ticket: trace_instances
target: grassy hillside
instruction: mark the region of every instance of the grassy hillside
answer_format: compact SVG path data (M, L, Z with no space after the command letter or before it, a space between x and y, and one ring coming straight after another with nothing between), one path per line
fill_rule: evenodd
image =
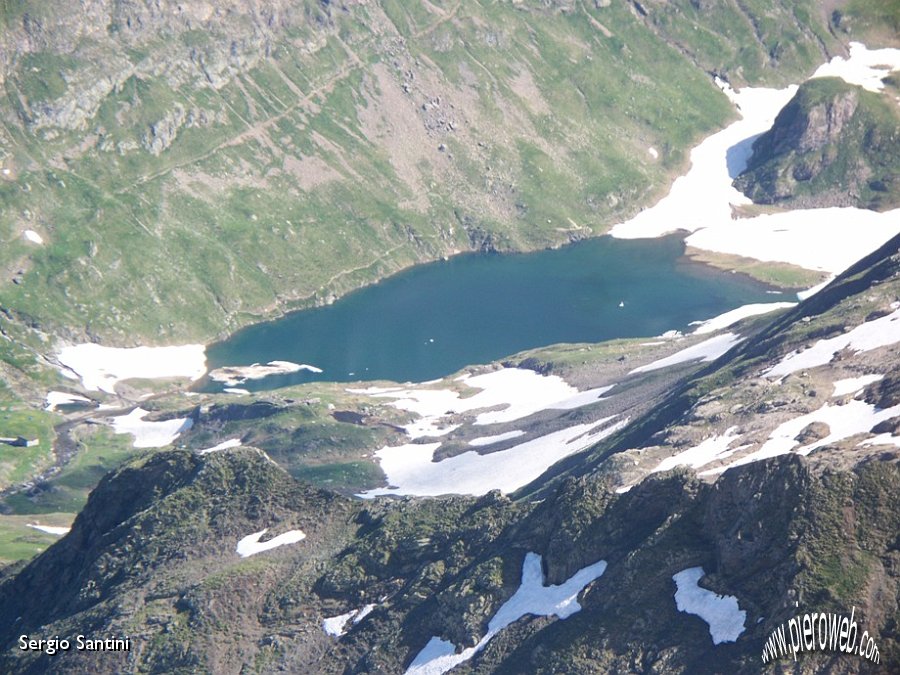
M156 15L114 1L71 11L32 0L25 8L5 8L0 138L0 304L56 333L70 331L118 344L210 338L284 309L315 304L414 263L469 249L524 249L550 246L598 233L663 193L669 180L684 167L688 147L734 115L709 75L714 71L739 84L796 80L839 47L812 3L725 2L713 12L702 3L504 2L465 3L433 2L349 4L343 9L312 1L293 6L273 0L251 11L239 3L225 3L221 12L179 12L167 5ZM23 232L35 231L45 243L32 243Z

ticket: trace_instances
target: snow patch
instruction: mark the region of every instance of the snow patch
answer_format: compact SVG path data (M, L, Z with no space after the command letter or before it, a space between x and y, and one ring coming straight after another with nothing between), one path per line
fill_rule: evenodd
M849 46L849 60L836 55L830 62L819 67L810 79L825 77L838 77L851 84L858 85L870 91L877 92L884 88L883 79L893 71L900 69L900 49L892 48L869 50L860 42L851 42Z
M860 446L891 445L896 447L900 447L900 438L889 433L881 433L863 441L858 444Z
M678 610L698 616L708 624L713 643L734 642L744 632L746 617L746 610L740 610L736 596L719 595L698 585L699 580L705 575L702 567L694 567L682 571L672 576L677 588L674 596Z
M736 433L738 427L734 426L727 430L722 436L715 435L705 440L698 445L661 461L651 472L659 472L666 471L677 466L685 465L695 468L701 467L711 462L724 459L741 449L728 450L729 446L741 436Z
M515 430L490 436L485 436L472 439L468 443L469 445L478 447L490 445L503 441L519 437L525 434L525 432L520 430Z
M588 405L603 400L602 395L614 387L616 385L610 385L584 391L562 401L559 401L549 406L549 409L560 410L568 410Z
M797 371L811 368L829 363L837 352L847 348L857 352L863 352L900 342L900 308L890 314L859 325L847 332L832 338L818 340L812 347L801 351L797 350L787 355L777 364L763 373L769 377L780 377Z
M838 380L833 383L834 387L834 391L831 397L836 397L858 392L870 384L883 379L884 375L878 374L871 374L853 378L849 378Z
M239 447L243 444L239 438L233 438L222 442L212 447L200 450L198 454L203 455L235 447Z
M657 237L680 229L692 233L686 240L688 246L768 261L788 263L838 274L900 231L900 210L877 213L866 209L848 208L807 209L767 214L734 220L732 206L750 205L752 201L731 185L732 181L746 168L754 140L771 127L776 116L797 90L796 85L780 90L748 87L736 92L725 82L717 78L716 82L740 112L741 119L704 140L691 151L691 168L674 182L668 195L651 208L646 209L630 220L613 226L610 235L621 238ZM834 59L817 71L816 76L837 75L866 86L881 86L875 82L896 66L896 50L869 50L855 42L848 60ZM847 228L848 221L858 226ZM888 68L876 68L885 63Z
M130 434L134 435L133 448L156 448L171 445L178 437L182 433L190 429L193 425L193 420L189 418L178 418L162 421L142 421L150 412L137 407L128 414L112 418L112 426L115 433L120 434Z
M23 233L23 236L29 241L35 244L42 245L44 242L43 238L36 232L27 228Z
M55 411L57 406L78 403L84 403L91 404L94 402L83 396L64 392L54 391L49 391L45 398L45 409L49 411Z
M411 388L390 388L348 389L349 393L366 394L374 397L397 399L391 402L394 407L419 415L422 419L403 427L411 438L444 435L458 427L449 425L443 417L488 408L503 408L478 414L475 421L477 425L498 424L517 420L546 409L570 409L596 402L603 393L609 390L610 386L580 392L557 376L543 376L531 370L515 368L504 368L474 376L467 374L455 379L480 391L463 399L458 392L449 389Z
M80 379L86 390L115 393L114 387L119 381L136 378L151 379L181 377L198 380L206 373L206 358L204 345L192 345L157 347L113 348L90 343L86 343L62 348L56 358L66 369L63 374L69 376L69 371L76 374L75 379Z
M520 444L505 450L483 455L470 451L437 462L433 461L434 452L441 446L440 442L418 444L414 443L393 447L385 447L375 453L391 487L374 489L358 495L364 499L383 495L407 495L434 496L446 494L461 494L482 495L494 489L509 493L536 479L557 461L584 449L617 431L627 423L626 419L597 431L592 430L614 418L608 417L595 422L572 426Z
M829 285L834 279L834 275L831 275L829 278L810 288L796 293L797 299L801 301L808 299Z
M210 372L209 376L212 380L223 383L229 387L234 387L250 380L262 379L272 375L289 374L305 370L314 373L323 373L322 369L308 364L299 364L288 361L281 361L275 360L263 365L256 363L249 366L229 366L216 369Z
M743 339L734 333L725 333L713 337L671 355L632 370L629 374L641 373L655 370L686 362L697 360L705 362L711 362L725 353Z
M259 541L262 536L268 531L268 527L258 532L246 536L239 541L236 548L236 552L242 557L247 557L285 545L296 543L306 538L305 532L298 530L292 530L284 533L264 542Z
M808 269L838 274L883 244L900 231L900 209L878 213L874 211L849 207L828 207L766 214L732 221L698 231L686 238L686 245L706 250L748 257L764 261L789 263ZM854 222L854 227L848 229L847 222Z
M46 533L59 536L63 536L68 533L71 529L70 527L64 527L50 526L35 524L27 524L27 527Z
M742 319L767 313L780 309L796 306L797 303L789 302L779 302L775 303L764 303L748 304L727 312L703 322L699 322L698 326L693 332L696 334L705 334L712 333L730 326Z
M347 613L333 617L327 618L323 620L323 629L326 634L336 637L341 637L347 632L347 625L352 619L352 625L356 625L375 609L376 604L368 604L360 609L354 609Z
M485 647L489 641L503 629L526 615L555 616L563 620L582 609L576 598L587 585L604 574L607 563L601 560L580 570L561 585L545 586L540 555L529 551L524 560L520 586L514 595L502 605L490 621L486 635L473 647L468 648L457 654L454 644L434 636L419 653L406 671L406 675L440 675L471 658Z
M781 90L758 88L745 88L736 93L726 85L722 88L738 109L743 118L707 138L690 151L691 166L687 174L675 180L668 195L652 207L641 212L631 220L615 225L610 232L612 236L625 239L655 237L679 230L693 232L703 228L721 227L732 223L731 204L747 204L751 201L731 185L732 180L744 170L752 150L752 141L771 127L777 114L796 92L796 86Z
M879 409L865 402L853 399L842 405L827 404L816 410L783 423L774 430L760 449L743 457L725 466L701 472L700 476L718 474L734 467L792 452L802 455L807 455L816 449L862 433L870 433L871 429L881 422L900 414L900 405L885 409ZM798 448L797 435L812 422L823 422L829 426L828 436Z

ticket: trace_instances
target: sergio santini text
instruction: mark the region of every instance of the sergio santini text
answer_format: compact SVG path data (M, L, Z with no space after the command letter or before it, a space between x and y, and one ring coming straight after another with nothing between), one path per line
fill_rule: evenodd
M74 641L65 638L61 639L57 636L51 639L30 639L28 635L21 635L18 640L18 646L21 651L38 651L52 655L60 651L68 651L74 646L77 651L131 651L131 639L127 637L114 638L92 639L82 635L75 636Z

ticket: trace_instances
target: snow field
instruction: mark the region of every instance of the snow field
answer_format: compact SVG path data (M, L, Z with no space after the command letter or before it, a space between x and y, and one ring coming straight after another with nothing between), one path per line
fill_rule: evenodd
M58 352L57 358L64 367L63 374L74 379L81 379L83 387L90 391L103 391L114 395L116 385L119 381L136 378L150 379L182 377L194 380L200 379L206 373L206 358L204 345L193 345L157 347L113 348L90 343L65 347Z
M186 418L179 418L155 422L142 420L149 412L139 407L132 410L129 414L112 418L112 426L115 433L120 434L130 433L134 437L133 448L157 448L171 445L178 437L182 433L190 429L193 425L193 420Z

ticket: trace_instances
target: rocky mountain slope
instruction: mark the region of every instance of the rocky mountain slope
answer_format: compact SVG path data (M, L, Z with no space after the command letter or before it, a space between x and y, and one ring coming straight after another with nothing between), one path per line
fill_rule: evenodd
M131 379L102 394L64 381L53 359L61 340L121 345L204 341L291 308L320 304L411 264L469 250L528 250L593 236L652 202L685 167L690 146L737 114L718 83L779 85L801 80L855 37L896 45L897 8L864 0L822 6L813 2L443 2L53 2L28 0L0 10L0 421L37 445L1 446L0 468L0 672L485 672L758 672L765 639L785 621L806 611L853 612L880 648L872 673L900 668L897 493L900 414L900 241L895 238L810 299L772 314L701 326L692 334L537 349L428 383L298 386L256 395L191 393L169 383ZM879 96L832 79L807 82L758 145L740 185L758 201L813 206L851 203L884 210L896 204L896 83L888 77ZM21 638L129 638L129 652L19 650ZM869 666L856 656L821 653L779 660L774 672L856 672Z
M401 672L406 668L458 666L456 672L759 672L764 641L780 624L808 611L851 614L878 644L880 663L866 664L856 654L810 653L776 662L774 672L893 672L900 661L897 549L900 526L893 499L900 487L897 396L900 236L858 264L820 293L763 326L751 337L679 383L651 410L594 447L566 459L550 476L514 494L362 501L303 486L252 447L202 453L180 450L149 454L103 479L67 536L31 562L6 569L0 588L0 632L4 668L16 672L208 671ZM18 636L78 635L129 636L136 648L120 655L70 651L51 656L16 649ZM733 600L727 621L691 615L688 600L706 589ZM257 546L261 537L287 543L268 550ZM709 451L710 441L727 440Z
M781 111L772 128L756 141L746 171L734 181L736 186L756 203L817 207L850 205L881 210L896 208L900 201L900 113L891 93L870 92L835 78L823 78L805 82L790 103Z
M0 194L6 207L0 217L0 305L16 320L3 329L24 342L16 326L37 324L55 336L92 337L115 345L213 339L242 325L296 307L319 304L407 266L462 251L536 249L598 234L663 193L667 184L685 165L688 147L734 114L710 73L741 83L782 83L803 78L814 66L845 50L843 32L812 2L722 2L713 13L699 2L522 2L508 3L279 1L206 3L52 2L29 0L4 7L0 40ZM0 341L4 362L17 357Z

